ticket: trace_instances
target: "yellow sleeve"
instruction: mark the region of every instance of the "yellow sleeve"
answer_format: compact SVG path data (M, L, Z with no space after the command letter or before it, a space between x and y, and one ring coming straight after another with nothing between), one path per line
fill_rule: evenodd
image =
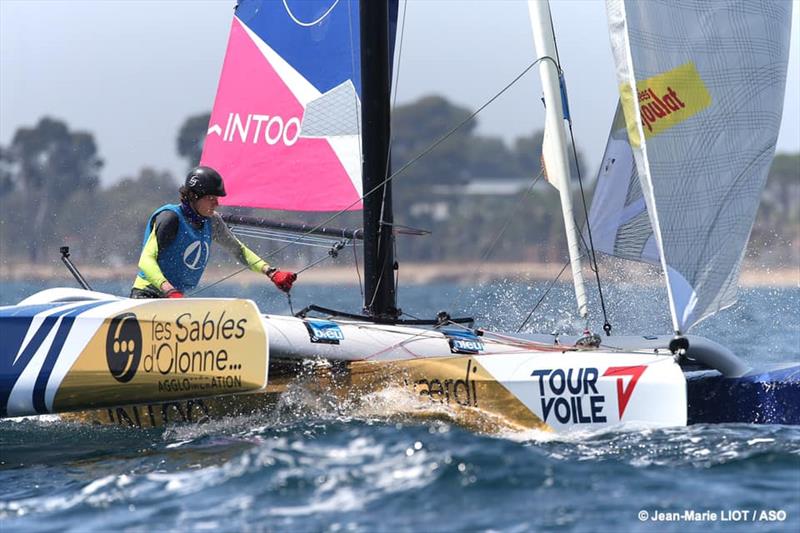
M160 290L163 283L167 281L157 262L158 254L158 245L155 228L153 228L143 248L139 259L138 266L141 271L144 275L149 284Z
M239 241L241 252L245 262L253 272L263 273L265 267L269 268L269 264L252 251L243 243Z
M251 271L259 273L266 273L265 271L270 265L247 247L247 246L234 236L230 229L223 221L219 214L215 214L212 219L212 238L219 243L242 264L247 266Z

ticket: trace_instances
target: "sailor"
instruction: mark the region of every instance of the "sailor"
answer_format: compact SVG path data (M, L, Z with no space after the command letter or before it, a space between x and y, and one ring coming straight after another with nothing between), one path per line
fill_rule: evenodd
M150 216L145 230L142 249L138 264L139 270L131 291L131 298L181 298L188 291L197 286L207 264L212 241L219 243L241 263L253 271L263 273L282 291L289 292L297 276L291 272L278 270L259 257L236 238L217 212L218 198L226 195L222 176L211 167L199 166L190 171L180 191L180 204L168 204L159 208Z

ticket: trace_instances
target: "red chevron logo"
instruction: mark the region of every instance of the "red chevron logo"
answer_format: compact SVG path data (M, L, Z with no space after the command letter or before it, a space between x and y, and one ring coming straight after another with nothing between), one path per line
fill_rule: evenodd
M621 421L627 405L640 377L648 367L645 365L632 366L609 367L602 376L619 376L616 382L617 390L619 414L619 418ZM623 386L623 380L622 376L627 376L631 378L626 386Z

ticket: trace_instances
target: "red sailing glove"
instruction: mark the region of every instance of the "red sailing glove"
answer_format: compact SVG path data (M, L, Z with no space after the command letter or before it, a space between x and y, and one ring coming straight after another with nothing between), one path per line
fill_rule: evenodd
M276 271L271 278L274 284L281 290L285 292L289 292L292 288L293 282L297 279L297 275L294 273L286 271Z
M168 298L184 298L184 294L180 291L176 289L170 289L165 293L165 297Z

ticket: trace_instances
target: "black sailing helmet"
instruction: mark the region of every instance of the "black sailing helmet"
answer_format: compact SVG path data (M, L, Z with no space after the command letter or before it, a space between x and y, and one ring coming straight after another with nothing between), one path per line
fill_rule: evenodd
M211 167L199 166L192 169L187 176L184 184L187 190L192 193L198 198L208 195L212 195L221 197L226 196L226 193L221 175Z

